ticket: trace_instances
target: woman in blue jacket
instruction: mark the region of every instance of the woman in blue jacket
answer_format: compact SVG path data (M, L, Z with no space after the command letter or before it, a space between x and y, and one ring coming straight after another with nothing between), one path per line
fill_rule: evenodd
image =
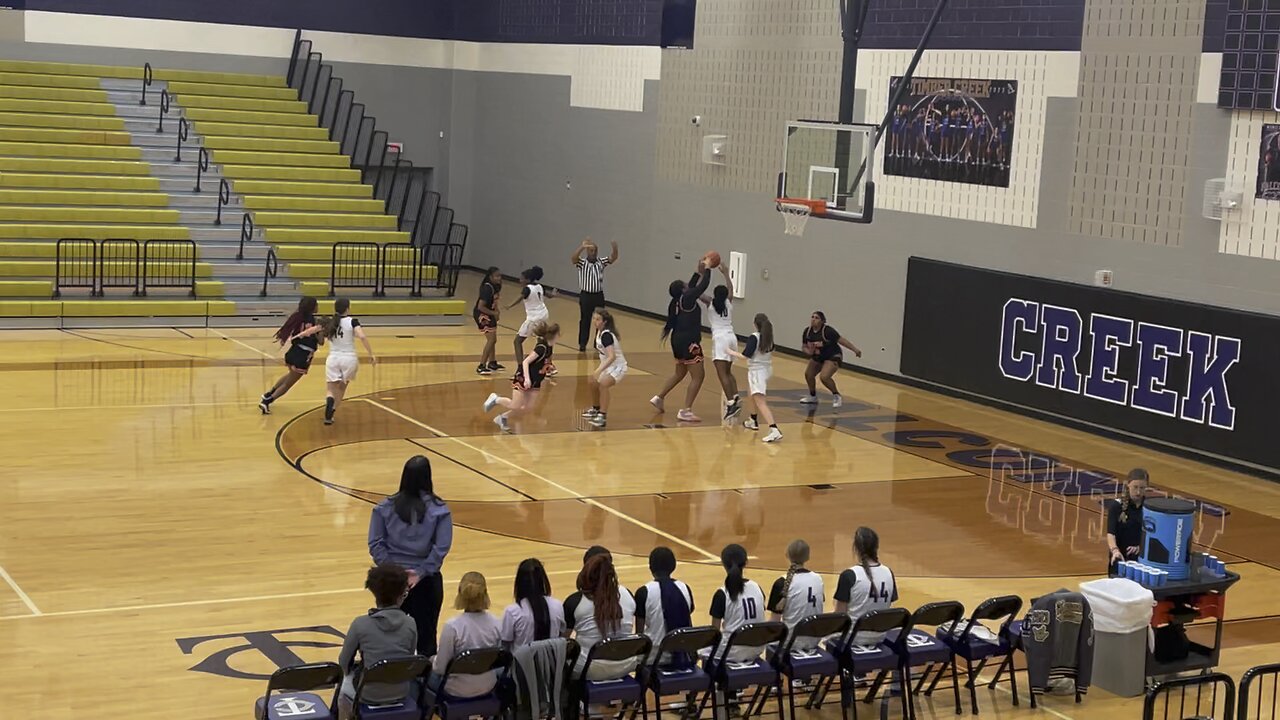
M437 652L437 627L443 599L442 564L452 545L453 528L450 510L444 501L434 493L430 461L425 456L417 455L407 461L403 469L398 492L377 505L372 512L368 540L370 554L375 564L390 562L403 567L409 574L410 590L401 608L416 621L418 631L418 653L429 658Z

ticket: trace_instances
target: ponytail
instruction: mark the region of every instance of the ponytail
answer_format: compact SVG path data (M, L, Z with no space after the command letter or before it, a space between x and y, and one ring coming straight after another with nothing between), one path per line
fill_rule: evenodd
M616 338L620 338L620 335L616 328L616 321L610 312L604 308L597 308L594 312L601 317L603 324L603 329L608 331Z
M787 556L790 563L781 594L781 604L780 610L785 607L794 576L798 570L802 569L809 559L810 555L810 547L804 540L798 539L791 542L787 548Z
M712 306L716 313L722 317L728 316L728 286L720 285L715 288L713 292Z
M340 298L335 301L333 314L325 320L323 333L325 337L331 339L337 336L341 325L341 318L346 315L349 310L350 302L348 298Z
M315 298L310 296L304 296L300 300L297 308L286 320L273 336L279 344L284 345L294 335L302 331L308 322L314 322L314 315L317 309L317 302Z
M758 313L754 319L754 323L760 334L760 340L756 351L768 353L774 351L774 336L772 323L764 313Z
M854 548L859 558L860 564L866 575L868 582L871 582L871 562L879 563L878 553L879 545L879 539L877 533L872 529L864 526L857 529L854 536Z
M745 588L745 579L743 574L747 561L747 551L739 544L730 544L724 548L721 554L721 561L727 572L725 586L730 601L736 601Z
M578 577L578 586L583 594L592 600L594 611L593 617L603 638L609 637L620 629L623 616L620 600L620 587L611 556L606 554L600 554L591 557L585 564Z

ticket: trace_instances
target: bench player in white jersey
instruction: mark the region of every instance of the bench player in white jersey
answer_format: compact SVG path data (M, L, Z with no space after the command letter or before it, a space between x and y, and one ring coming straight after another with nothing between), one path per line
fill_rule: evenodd
M607 424L607 415L612 387L623 379L628 369L627 362L621 347L620 340L612 314L606 308L597 308L592 315L592 327L596 334L595 344L600 356L600 365L587 377L593 405L582 414L594 427L604 428Z
M768 607L774 621L782 621L791 632L804 619L823 612L825 600L825 585L821 575L810 570L805 566L810 557L810 547L804 540L796 539L789 544L786 552L790 566L786 576L778 578L773 585L769 594ZM793 650L808 650L817 647L820 638L805 638L796 640Z
M356 338L361 341L372 363L376 364L377 360L359 320L348 315L350 301L344 297L335 300L334 315L326 320L323 327L330 347L326 363L327 394L324 421L325 426L333 424L337 407L342 402L350 382L355 378L359 367L359 360L355 346Z
M723 276L725 284L715 287L711 298L703 297L699 299L707 306L708 324L712 333L713 363L725 397L725 406L724 419L729 420L741 412L741 403L736 379L732 372L733 354L737 351L738 343L733 324L731 299L733 287L726 264L721 263L718 268Z
M545 303L547 293L540 281L544 273L541 267L536 265L521 273L522 288L520 297L508 306L508 310L523 301L526 314L526 318L519 329L514 340L514 346L517 365L521 363L525 356L523 349L524 340L534 335L533 330L539 323L549 323L549 311ZM554 367L546 374L555 375Z
M727 573L724 586L716 591L713 596L710 611L712 626L721 631L722 640L714 650L713 658L723 658L732 634L745 625L765 620L765 599L762 589L755 581L744 578L743 574L747 561L747 552L741 545L731 544L724 548L721 554L721 561ZM759 657L764 647L745 647L739 646L728 652L727 658L728 662L746 662Z
M866 527L859 527L854 534L854 550L860 563L842 572L834 595L836 612L847 612L854 624L862 617L870 612L889 608L899 599L893 572L886 566L881 564L878 557L879 539L874 530ZM873 645L883 640L883 633L872 633L862 632L854 637L854 645Z
M771 322L765 314L759 312L754 319L755 332L748 337L742 352L735 350L730 354L748 361L748 390L755 410L744 424L745 429L757 430L761 418L769 426L770 431L762 440L766 443L773 443L781 440L783 436L777 426L773 415L767 403L767 382L772 375L773 331Z

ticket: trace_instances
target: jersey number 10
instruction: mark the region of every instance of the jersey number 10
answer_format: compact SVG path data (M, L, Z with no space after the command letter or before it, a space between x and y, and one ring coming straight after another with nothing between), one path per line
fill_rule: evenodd
M756 600L755 598L743 598L742 602L743 614L748 619L759 619L758 610Z

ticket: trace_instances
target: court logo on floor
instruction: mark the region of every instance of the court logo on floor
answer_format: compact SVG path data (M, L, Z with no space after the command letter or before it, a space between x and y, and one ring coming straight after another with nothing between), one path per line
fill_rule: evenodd
M203 636L175 639L184 655L197 655L197 648L207 655L189 670L228 678L261 681L266 681L274 670L321 659L336 660L336 652L310 653L318 657L304 659L295 652L294 648L325 649L340 648L345 635L331 626L312 626L306 627Z

